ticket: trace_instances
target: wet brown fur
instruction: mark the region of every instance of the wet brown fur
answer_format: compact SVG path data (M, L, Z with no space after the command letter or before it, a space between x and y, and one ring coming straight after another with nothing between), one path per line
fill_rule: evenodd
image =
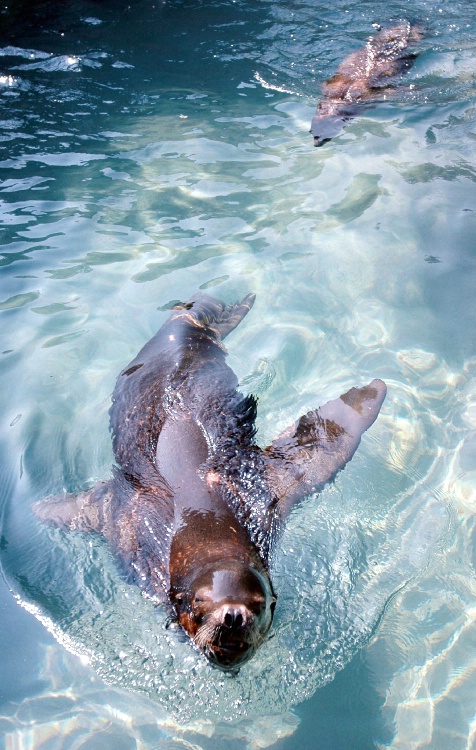
M423 34L421 27L412 25L407 22L402 22L390 28L379 30L375 35L371 36L364 47L349 55L339 66L336 72L323 86L322 99L318 104L311 125L311 133L314 137L314 145L321 145L339 132L348 120L354 117L362 106L383 99L394 91L390 80L410 69L416 57L416 53L409 53L408 49L422 38Z
M353 455L362 434L375 420L386 392L381 380L352 391L305 415L264 450L255 444L256 399L240 394L236 377L226 363L223 338L244 318L255 300L251 294L239 304L230 306L201 294L176 310L117 379L110 411L113 445L117 463L111 479L81 493L51 498L35 505L35 513L45 521L65 529L103 534L131 580L154 599L171 605L179 623L212 664L226 670L235 670L248 660L265 639L272 622L276 599L269 573L270 558L287 515L300 499L328 483Z

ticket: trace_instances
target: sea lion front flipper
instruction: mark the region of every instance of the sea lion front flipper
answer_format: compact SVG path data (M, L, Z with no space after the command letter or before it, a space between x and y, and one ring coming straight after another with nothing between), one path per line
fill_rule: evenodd
M73 530L87 532L102 532L104 525L104 502L112 497L114 480L100 482L88 490L77 493L67 493L53 496L37 502L32 506L32 510L38 518L46 524L66 530Z
M375 380L361 388L353 388L338 398L327 403L318 409L310 412L300 418L293 427L282 433L264 452L267 468L268 480L278 500L277 510L282 520L288 515L294 505L310 493L321 490L326 483L330 482L352 457L358 447L362 435L373 423L377 417L386 394L386 385L380 380Z
M47 525L56 527L66 531L95 532L103 535L120 564L127 582L134 582L149 596L157 602L167 602L167 576L170 535L173 519L173 509L167 496L157 491L157 487L144 487L138 484L134 485L118 469L114 469L113 479L99 483L87 491L71 494L56 495L37 502L32 507L34 514Z

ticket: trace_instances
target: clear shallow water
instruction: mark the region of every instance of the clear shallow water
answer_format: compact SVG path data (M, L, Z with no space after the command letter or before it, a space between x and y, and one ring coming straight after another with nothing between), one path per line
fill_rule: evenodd
M4 40L0 49L2 270L0 283L2 422L1 564L6 583L2 590L2 663L0 727L8 748L266 747L281 739L280 748L467 748L474 744L475 507L474 197L474 24L472 3L363 3L358 7L298 2L159 4L140 3L81 3L66 12L43 2L33 16L18 2L2 13ZM229 340L230 361L245 389L259 394L259 442L264 445L303 412L372 377L383 377L390 387L384 410L345 472L318 498L311 498L290 522L273 568L279 601L273 637L237 679L230 680L211 670L164 625L164 615L124 582L100 540L48 531L33 519L29 505L47 494L78 489L109 474L112 459L107 412L116 375L165 319L169 306L202 288L230 301L255 290L256 307ZM428 33L404 91L394 100L366 113L323 149L313 149L308 130L320 82L371 32L371 23L404 16L426 21Z

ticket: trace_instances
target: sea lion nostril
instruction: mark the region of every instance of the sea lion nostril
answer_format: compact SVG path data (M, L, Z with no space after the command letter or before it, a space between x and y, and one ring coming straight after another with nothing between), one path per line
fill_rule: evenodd
M241 612L237 612L235 616L234 623L236 627L241 627L243 623L243 618Z
M243 624L243 616L239 608L229 608L225 613L223 619L223 623L226 627L231 628L240 628Z

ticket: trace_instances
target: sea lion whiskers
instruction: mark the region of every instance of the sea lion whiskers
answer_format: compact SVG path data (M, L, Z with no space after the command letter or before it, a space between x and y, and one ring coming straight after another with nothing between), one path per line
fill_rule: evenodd
M207 650L211 641L214 641L220 629L220 623L217 622L210 616L198 629L193 638L196 645L201 649Z
M221 646L230 634L229 628L221 618L217 611L213 611L208 615L203 623L196 632L193 638L195 644L207 654L212 650L212 644ZM260 631L253 627L253 616L251 612L249 617L233 634L237 642L242 646L246 644L247 649L251 649L253 652L262 645L266 639L266 635L263 635Z

